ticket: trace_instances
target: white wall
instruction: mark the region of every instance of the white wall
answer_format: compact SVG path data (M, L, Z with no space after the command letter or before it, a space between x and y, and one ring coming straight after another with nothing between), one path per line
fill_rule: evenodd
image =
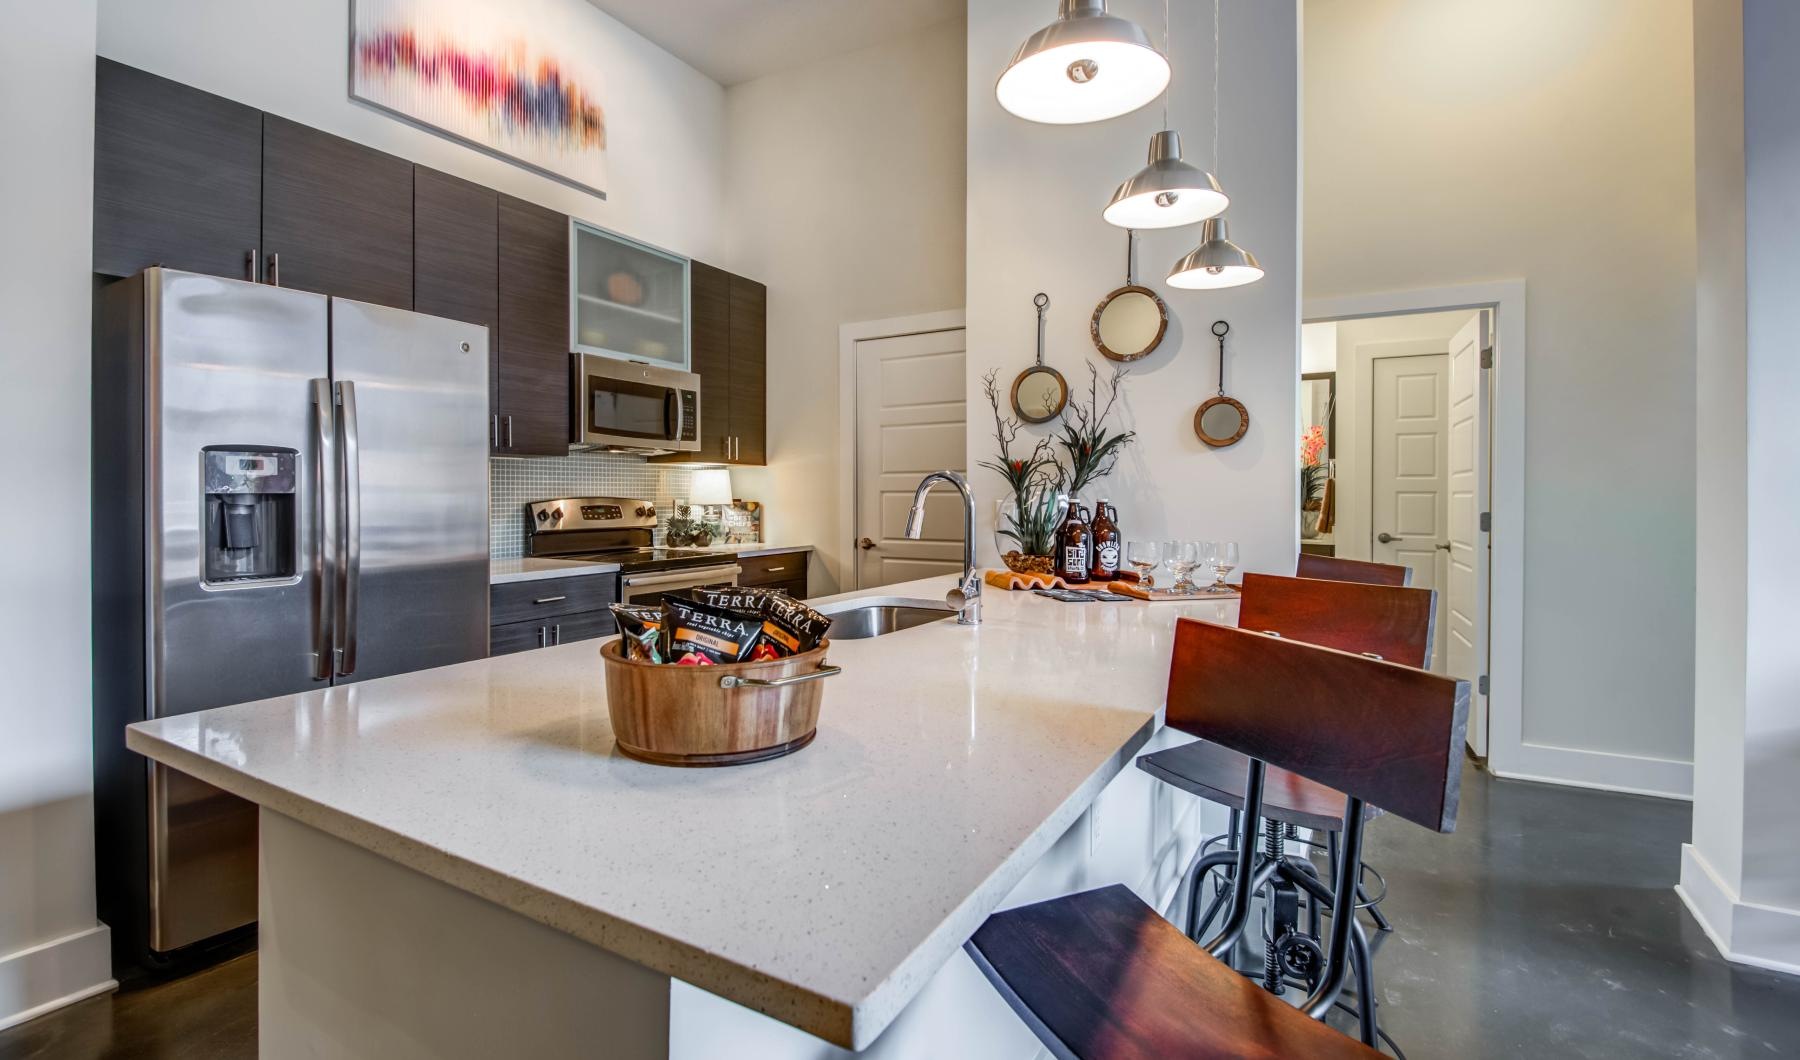
M348 6L344 0L100 0L99 54L497 189L689 256L710 260L720 252L725 93L720 86L583 0L547 0L562 7L562 24L550 30L592 43L594 64L603 70L603 101L608 117L608 186L605 200L455 143L349 100L347 63Z
M1689 761L1692 750L1694 484L1694 210L1691 17L1689 0L1517 0L1306 0L1306 298L1504 279L1527 283L1524 738L1528 744L1571 750L1554 757L1577 782L1638 759Z
M734 493L767 503L765 537L773 541L814 543L820 549L812 576L815 593L838 592L834 574L850 543L838 540L839 465L853 454L838 452L838 330L841 324L963 307L964 294L964 24L957 19L899 39L734 86L727 93L726 266L768 284L768 468L732 470Z
M1695 799L1692 842L1684 847L1679 892L1722 952L1733 960L1800 973L1800 846L1795 843L1793 808L1800 796L1800 672L1793 660L1793 602L1800 589L1800 563L1789 540L1800 506L1793 491L1776 487L1792 464L1791 408L1800 380L1792 339L1800 320L1793 296L1800 272L1800 85L1792 75L1791 45L1800 35L1800 9L1784 0L1699 0L1694 6L1697 166L1700 217L1697 358L1698 494L1695 720Z
M89 420L94 0L69 0L52 5L4 0L0 21L14 30L0 35L0 141L14 146L0 179L0 313L6 340L0 347L0 417L9 443L0 449L0 485L10 517L0 522L0 727L0 992L0 1028L60 1000L110 986L108 932L96 923L92 848L89 548Z
M1297 402L1298 345L1298 4L1267 0L1227 0L1223 5L1221 183L1233 198L1229 213L1233 239L1258 255L1268 275L1256 284L1220 292L1173 291L1162 280L1172 264L1198 241L1198 227L1143 233L1138 242L1139 279L1159 292L1171 310L1170 328L1161 349L1134 365L1125 385L1123 424L1139 432L1135 445L1100 490L1118 505L1125 537L1231 538L1240 541L1247 569L1291 573L1298 547ZM1020 42L1052 17L1054 7L1039 0L987 0L969 5L968 347L971 467L993 456L995 446L980 377L991 368L1000 371L1002 392L1035 355L1034 292L1051 297L1046 361L1085 390L1088 362L1106 366L1087 334L1095 303L1122 281L1126 233L1103 222L1099 214L1117 184L1143 165L1149 137L1160 127L1157 106L1091 126L1052 126L1029 123L1004 112L994 100L993 83ZM1171 116L1191 161L1208 167L1213 46L1209 4L1175 7ZM1216 347L1208 328L1221 317L1231 323L1226 366L1228 391L1248 407L1252 421L1245 439L1228 449L1210 450L1193 433L1193 412L1217 387ZM976 470L982 556L994 563L993 502L1005 489L996 474ZM1119 0L1110 10L1161 33L1162 7L1147 0Z
M1337 322L1332 321L1303 324L1301 331L1301 370L1303 374L1335 371L1337 360Z

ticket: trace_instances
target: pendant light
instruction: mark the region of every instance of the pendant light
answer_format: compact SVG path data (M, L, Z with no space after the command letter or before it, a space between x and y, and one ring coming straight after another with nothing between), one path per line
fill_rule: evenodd
M1142 29L1130 21L1107 13L1105 0L1060 0L1058 18L1024 40L996 84L996 99L1005 110L1027 120L1051 124L1076 124L1103 120L1133 111L1152 101L1168 83L1171 68L1165 56L1153 46Z
M1178 261L1166 280L1171 286L1186 289L1222 289L1250 283L1262 278L1264 272L1254 255L1229 240L1227 221L1220 216L1202 222L1202 244Z
M1261 279L1264 273L1255 256L1231 241L1226 220L1221 216L1202 221L1201 244L1177 262L1167 278L1170 286L1186 289L1220 289L1240 286ZM1218 170L1220 37L1219 28L1219 0L1214 0L1214 85L1213 100L1214 170Z
M1148 165L1118 186L1102 216L1110 224L1129 229L1147 229L1177 227L1196 223L1221 213L1230 202L1213 175L1182 160L1179 135L1168 127L1168 88L1163 92L1163 129L1151 137ZM1169 0L1165 0L1164 50L1170 50Z

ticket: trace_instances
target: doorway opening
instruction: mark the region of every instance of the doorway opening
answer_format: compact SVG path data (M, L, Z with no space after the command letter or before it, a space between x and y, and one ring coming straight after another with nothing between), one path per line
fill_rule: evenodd
M1303 328L1300 386L1301 460L1319 466L1302 474L1301 551L1409 567L1412 585L1437 592L1432 670L1470 682L1469 751L1496 772L1505 772L1520 741L1519 630L1522 588L1517 558L1522 498L1499 484L1503 469L1508 486L1521 471L1522 433L1510 429L1523 379L1500 380L1500 364L1522 363L1523 285L1500 284L1426 292L1308 301Z

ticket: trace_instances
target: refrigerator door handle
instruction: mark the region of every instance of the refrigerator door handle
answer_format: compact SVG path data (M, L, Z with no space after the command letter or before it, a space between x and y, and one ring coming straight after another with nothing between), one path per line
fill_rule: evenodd
M342 449L343 544L339 569L339 620L337 624L338 672L341 676L353 674L356 666L360 565L361 507L359 456L359 430L354 382L342 381L337 384L337 402L341 409Z
M333 676L335 665L333 634L335 609L337 510L336 496L337 460L335 412L330 380L319 378L311 381L316 435L313 465L313 484L314 501L310 515L314 549L312 565L312 602L314 620L312 653L314 658L312 676L316 680L328 680Z

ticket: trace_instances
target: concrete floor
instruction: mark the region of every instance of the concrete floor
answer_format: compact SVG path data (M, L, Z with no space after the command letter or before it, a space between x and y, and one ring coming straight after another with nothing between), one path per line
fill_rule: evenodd
M1383 1025L1411 1059L1622 1057L1741 1058L1800 1056L1800 979L1740 968L1723 961L1672 892L1689 823L1689 806L1679 802L1496 780L1471 768L1466 772L1458 831L1447 838L1387 817L1374 822L1368 834L1368 860L1388 877L1391 895L1383 906L1397 930L1380 938L1375 959ZM0 1060L87 1060L100 1057L236 1059L255 1055L255 957L248 955L174 982L138 987L82 1003L0 1033Z

